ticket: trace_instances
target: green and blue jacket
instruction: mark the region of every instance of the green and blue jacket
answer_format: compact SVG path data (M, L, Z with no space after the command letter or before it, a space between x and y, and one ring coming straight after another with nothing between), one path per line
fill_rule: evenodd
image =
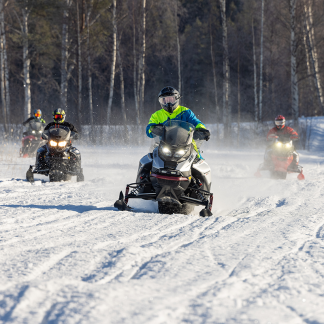
M152 126L154 126L160 124L164 124L166 121L171 120L179 120L184 121L190 123L197 128L206 128L204 124L199 120L191 110L187 108L182 106L178 106L173 112L174 113L168 113L166 110L162 109L159 110L153 114L152 115L146 128L146 133L148 137L153 138L153 135L151 131Z

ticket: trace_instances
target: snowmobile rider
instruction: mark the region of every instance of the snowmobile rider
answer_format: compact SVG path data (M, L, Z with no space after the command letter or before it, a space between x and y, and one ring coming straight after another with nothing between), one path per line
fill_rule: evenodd
M158 99L161 106L161 109L153 113L146 128L146 133L148 137L153 138L152 130L155 125L163 124L169 120L179 120L187 122L193 125L198 129L204 133L206 142L210 139L210 132L206 128L204 124L199 120L191 110L185 107L179 105L180 94L176 89L170 86L167 86L161 90L158 96ZM193 141L194 148L198 154L197 158L201 159L202 158L195 142Z
M30 121L34 120L46 124L46 122L43 118L42 120L42 111L40 109L36 109L35 111L34 109L34 116L33 116L29 118L25 121L23 122L23 126L25 126L29 128L29 125ZM28 131L25 131L23 134L24 136L28 134ZM28 125L28 126L25 125L29 124Z
M45 135L49 129L58 126L56 125L63 126L69 128L71 132L78 134L78 132L74 125L70 123L65 121L65 117L66 115L65 111L61 108L58 108L54 110L53 114L53 118L54 122L50 122L45 128L44 131ZM36 159L36 168L39 169L46 169L46 165L44 159L46 155L46 144L38 149ZM76 166L77 168L81 168L81 157L80 153L76 148L71 146L70 148L70 152L75 152L76 157L77 159ZM74 136L74 139L77 139L77 136Z
M285 126L285 117L281 115L278 115L275 119L275 127L269 130L268 134L267 135L267 141L272 141L277 138L280 140L289 140L295 141L299 139L298 133L292 128L287 126ZM300 171L298 166L299 160L299 155L295 150L293 153L293 160L289 166L287 170L290 171ZM271 142L266 149L265 156L265 160L264 162L265 166L271 165L271 149L270 147L272 143Z

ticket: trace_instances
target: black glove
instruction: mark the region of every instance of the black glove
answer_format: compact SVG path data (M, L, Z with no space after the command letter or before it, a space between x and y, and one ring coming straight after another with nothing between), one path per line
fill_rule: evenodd
M152 134L156 135L157 136L163 136L164 132L164 128L163 124L157 124L159 125L152 126L151 130Z
M210 138L210 134L209 130L202 128L197 128L199 129L195 129L194 136L193 135L194 140L204 140L208 141Z

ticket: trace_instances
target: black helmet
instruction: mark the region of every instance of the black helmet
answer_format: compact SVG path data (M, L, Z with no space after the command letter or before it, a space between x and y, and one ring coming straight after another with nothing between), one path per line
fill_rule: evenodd
M53 114L53 118L55 123L63 123L65 120L65 115L66 115L64 110L62 108L58 108L54 110Z
M168 112L171 113L178 107L179 103L180 95L178 91L174 88L170 86L167 86L161 90L158 96L159 101L162 108Z
M36 109L35 111L34 109L34 118L38 120L40 120L42 115L42 113L40 109Z

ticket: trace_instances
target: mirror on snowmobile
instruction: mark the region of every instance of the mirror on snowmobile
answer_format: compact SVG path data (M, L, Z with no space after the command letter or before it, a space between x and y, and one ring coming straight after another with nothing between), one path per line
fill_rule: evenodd
M44 133L42 133L41 138L45 140L48 140L48 135L47 135Z
M153 134L157 136L163 136L164 132L164 126L162 125L157 125L153 126L151 131L152 133Z

